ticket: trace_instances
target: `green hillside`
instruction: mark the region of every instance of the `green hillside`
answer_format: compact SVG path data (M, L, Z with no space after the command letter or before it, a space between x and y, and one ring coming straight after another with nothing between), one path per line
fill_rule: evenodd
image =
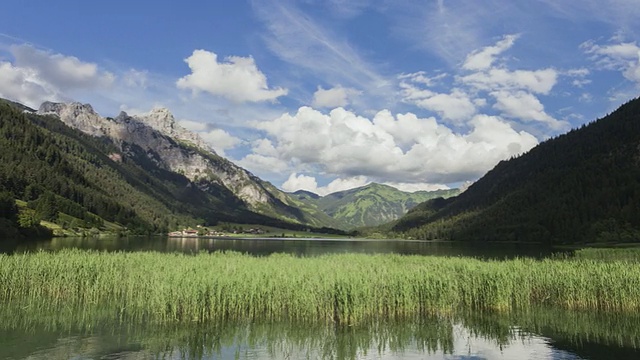
M351 229L361 227L375 226L395 220L407 213L411 208L424 201L439 197L450 197L458 194L460 190L456 189L429 191L419 191L412 193L404 192L387 185L372 183L362 187L334 193L322 197L310 192L303 190L290 194L296 197L298 201L304 204L310 209L314 209L334 219L338 226Z
M57 117L35 115L9 102L0 101L0 196L6 203L0 214L0 236L16 236L26 228L42 221L55 224L63 228L90 228L101 230L117 228L128 233L164 233L172 229L199 224L214 224L220 221L269 225L297 229L308 228L309 224L295 224L255 213L247 209L243 202L224 186L208 183L206 189L195 185L184 176L161 168L134 144L125 144L127 151L125 155L109 139L92 137L65 125ZM20 217L14 203L7 198L26 202L25 216Z
M414 238L480 241L532 241L556 244L640 242L640 148L640 99L634 99L608 116L558 137L544 142L520 157L502 162L456 198L431 200L416 207L394 225L392 230L398 235Z

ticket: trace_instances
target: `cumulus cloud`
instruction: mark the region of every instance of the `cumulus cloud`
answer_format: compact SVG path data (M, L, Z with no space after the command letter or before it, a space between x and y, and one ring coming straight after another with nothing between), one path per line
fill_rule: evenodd
M115 76L111 73L100 70L95 63L84 62L73 56L67 56L37 49L29 45L14 45L10 47L10 51L15 59L15 65L20 68L29 69L37 74L40 79L62 90L105 87L113 83Z
M544 107L537 97L530 93L523 91L512 92L504 91L498 91L490 93L496 100L494 107L502 112L503 116L520 119L524 121L537 121L547 123L553 129L558 130L566 128L568 124L564 122L556 120L545 112Z
M499 41L493 46L487 46L480 50L474 51L467 56L462 67L467 70L482 70L490 68L498 55L512 47L518 36L516 35L506 35L503 39Z
M519 35L506 35L494 44L472 52L468 54L457 75L454 75L448 83L443 83L448 74L438 74L432 77L422 71L399 75L401 93L403 101L434 112L444 120L450 121L459 126L469 126L469 121L488 105L501 112L508 122L536 122L544 125L553 130L563 129L566 124L555 119L546 112L537 95L548 95L558 81L559 72L552 68L530 70L526 69L509 70L505 57L500 56L513 46ZM574 78L575 86L582 86L589 81L585 78L590 72L586 69L573 69L561 74Z
M348 106L350 102L349 98L361 94L361 92L351 88L345 88L341 86L337 86L329 89L323 89L322 87L318 87L317 91L314 93L313 97L312 106L317 107L326 108L343 107Z
M587 54L591 54L599 67L604 69L620 71L625 78L640 85L640 47L634 42L621 43L606 45L599 45L589 41L582 44L581 47Z
M302 164L316 168L325 173L347 179L361 176L380 182L441 184L467 180L481 175L501 160L527 151L537 144L537 139L528 132L514 130L504 119L494 116L476 115L469 122L470 130L465 133L456 133L433 118L420 118L411 113L394 115L389 111L380 111L371 120L341 108L337 108L326 114L309 107L302 107L294 114L285 114L271 121L259 122L255 126L266 133L267 138L254 145L253 153L242 160L244 165L255 163L258 156L261 163L274 162L286 168Z
M476 106L468 94L457 88L452 89L451 93L439 93L431 91L427 89L420 89L413 85L404 82L400 84L405 102L410 102L421 108L435 112L443 118L454 121L458 121L467 120L476 113Z
M289 177L281 186L282 189L289 192L294 192L298 190L304 190L312 192L322 196L336 192L347 190L367 185L369 182L366 177L360 176L345 178L337 178L325 186L319 186L315 177L301 174L299 175L294 172Z
M17 67L8 62L0 62L0 90L0 97L11 99L32 107L37 108L44 100L49 99L56 101L60 101L60 96L54 88L39 78L35 72L28 69Z
M112 74L102 70L94 63L84 62L73 56L67 56L37 49L30 45L13 45L8 48L14 61L0 61L0 96L12 99L26 104L33 107L37 107L45 100L59 101L68 100L68 92L76 90L101 88L110 86L116 77Z
M196 133L221 156L225 157L225 150L232 149L242 143L242 140L232 135L228 132L222 129L213 127L212 125L200 122L188 120L180 120L179 124L186 129Z
M287 162L276 157L252 153L253 154L249 154L236 163L241 166L255 172L272 173L281 173L289 170L289 165Z
M204 91L217 96L221 96L236 102L248 102L271 101L287 94L289 90L282 88L270 89L267 83L267 78L257 67L253 57L229 56L219 63L217 54L204 50L195 50L185 61L191 69L191 74L181 78L176 83L178 88L191 90L195 93Z
M240 139L232 135L226 131L222 129L214 129L209 131L199 133L203 140L209 144L220 156L225 156L225 150L234 148L242 142Z

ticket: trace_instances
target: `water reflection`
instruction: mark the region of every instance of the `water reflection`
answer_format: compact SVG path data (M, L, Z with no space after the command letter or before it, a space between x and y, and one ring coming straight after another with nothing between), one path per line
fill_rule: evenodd
M639 358L638 347L640 316L601 314L543 309L517 314L478 313L450 316L428 316L404 322L379 322L361 326L345 327L315 324L275 323L260 324L249 323L165 325L138 323L113 316L115 312L86 313L79 309L62 309L54 313L35 313L27 307L7 306L0 313L0 359L67 359L71 358L132 359L154 358L197 359L239 358L244 359L295 359L299 358L322 359L430 359L454 358L459 359L590 359Z
M527 256L539 258L548 256L552 253L552 249L534 245L510 244L487 244L477 245L465 243L389 240L351 239L321 239L271 238L260 239L250 238L199 238L191 237L179 238L157 237L105 237L101 238L57 238L45 241L0 246L0 252L19 252L43 250L55 251L67 248L89 249L104 251L148 251L194 253L202 251L235 251L260 256L276 253L289 253L298 256L315 256L332 253L391 253L411 255L463 256L499 259Z

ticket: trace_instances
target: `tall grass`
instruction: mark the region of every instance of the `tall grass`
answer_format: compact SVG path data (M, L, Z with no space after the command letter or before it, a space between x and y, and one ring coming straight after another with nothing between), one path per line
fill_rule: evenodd
M640 262L640 248L636 247L626 247L621 248L587 248L574 251L573 259L581 260L616 261Z
M310 258L300 258L279 254L260 258L234 253L221 253L190 255L152 253L113 253L66 250L61 252L12 255L0 255L0 303L16 304L36 309L65 307L86 311L105 308L124 321L141 320L161 323L236 320L298 321L352 324L374 319L404 319L432 313L452 312L461 309L509 311L540 305L577 309L634 312L640 310L640 264L624 262L572 261L519 259L504 261L484 261L475 259L389 255L337 254Z

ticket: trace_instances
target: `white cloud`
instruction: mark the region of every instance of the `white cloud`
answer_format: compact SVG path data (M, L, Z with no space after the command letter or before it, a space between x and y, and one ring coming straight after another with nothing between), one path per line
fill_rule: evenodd
M493 107L502 112L503 116L519 119L525 121L537 121L546 123L553 129L558 130L566 128L568 124L557 120L546 113L543 105L536 96L527 92L523 91L510 92L506 91L497 91L490 94L497 100Z
M634 42L621 43L601 46L590 41L582 44L581 47L587 54L592 54L600 68L612 70L620 71L625 78L640 85L640 47Z
M141 71L134 69L130 69L123 74L122 78L125 85L129 87L145 89L147 88L149 72L145 70Z
M361 94L361 92L351 88L345 88L341 86L337 86L329 89L323 89L322 87L318 87L317 91L315 92L313 97L312 106L325 108L344 107L350 104L349 97L354 96Z
M411 84L403 83L401 85L403 95L406 102L412 103L421 108L435 112L445 119L456 121L469 120L476 112L476 106L465 92L457 88L452 89L451 93L439 93L424 89L419 89Z
M304 190L312 192L317 194L318 185L315 177L303 175L303 174L298 175L296 172L290 174L289 178L280 186L285 191L290 192L294 192L300 190Z
M96 64L84 62L73 56L67 56L37 49L29 45L11 45L9 50L13 57L13 61L0 61L0 96L14 100L36 108L44 101L64 101L70 99L69 92L76 90L107 88L113 83L115 76L108 72L101 70Z
M0 90L0 97L7 98L22 103L31 107L36 108L45 100L49 99L57 102L61 99L59 94L50 85L38 78L37 74L27 69L16 67L8 62L0 62Z
M503 39L499 41L493 46L487 46L480 50L474 51L468 55L463 64L463 69L470 70L482 70L490 68L498 55L512 47L518 35L506 35Z
M534 121L554 130L564 129L567 124L555 119L544 111L544 107L535 94L549 94L558 81L559 72L551 68L531 70L518 69L512 70L508 68L504 57L499 56L512 47L519 35L505 35L502 39L491 45L469 53L461 67L459 75L455 75L448 85L442 82L445 77L442 73L432 77L421 71L409 74L399 75L401 92L404 102L435 112L443 119L453 121L455 125L470 129L470 121L480 110L488 105L501 112L509 121L528 122ZM568 70L561 74L574 78L576 87L589 83L585 77L590 73L586 68ZM442 91L447 85L451 90Z
M209 144L218 154L224 157L225 156L225 150L234 148L242 142L239 138L233 136L226 131L221 129L214 129L207 132L200 132L199 134L203 140Z
M180 125L186 129L193 132L201 132L206 131L207 127L207 124L202 122L195 121L183 119L178 121L179 125Z
M253 58L249 57L229 56L222 62L218 62L217 54L204 50L195 50L185 61L190 68L192 73L179 79L176 84L181 89L189 89L195 92L204 91L217 96L222 96L236 102L253 102L273 100L288 93L287 89L279 88L269 89L266 76L258 69Z
M535 93L548 94L556 83L558 74L556 70L550 68L539 70L518 70L512 71L502 68L492 68L487 71L481 72L477 72L458 78L463 83L481 90L490 91L500 89L524 89Z
M441 73L437 75L429 77L425 71L419 71L414 73L404 74L399 75L398 78L401 80L409 81L415 83L424 85L428 87L434 86L440 83L440 82L449 75L446 73Z
M294 2L253 0L252 5L257 15L264 23L267 31L263 34L263 38L271 52L282 60L296 67L296 71L291 74L299 73L301 78L308 82L310 78L330 84L340 84L344 87L365 90L363 99L352 105L367 109L372 102L378 106L392 102L394 95L393 82L378 70L376 66L368 61L360 54L364 53L358 49L344 37L334 33L332 29L314 20L316 17L301 10Z
M289 166L287 162L275 157L270 156L266 156L258 154L249 154L237 162L237 164L253 172L259 172L269 174L276 174L284 172L289 170Z
M403 2L404 6L394 3L396 7L400 8L400 14L396 17L395 31L408 38L428 52L436 55L445 61L451 66L457 66L471 50L476 49L482 42L483 19L487 19L492 10L485 4L479 6L472 2L447 2L440 0L439 1L423 2L416 1L408 2Z
M188 120L181 120L177 123L188 130L196 133L221 156L225 157L225 150L231 149L242 143L242 140L232 135L223 129L215 128L208 124L200 122Z
M29 45L14 45L10 47L10 51L15 59L15 66L33 71L41 80L50 84L63 91L68 90L77 89L96 88L108 86L113 83L115 76L111 73L100 70L95 63L84 62L73 56L67 56L37 49Z
M501 160L528 150L537 144L537 139L529 133L516 131L506 122L500 118L477 114L469 122L470 130L467 134L456 133L433 118L418 118L414 113L393 115L388 111L381 111L371 119L364 118L342 108L337 108L326 114L308 107L301 107L296 114L285 114L275 120L256 123L256 127L266 132L268 139L254 145L253 154L243 159L243 164L249 165L252 156L260 156L262 163L272 162L292 168L306 166L343 179L364 176L373 181L403 183L447 183L467 180L481 175Z
M298 190L304 190L312 192L322 196L340 191L342 191L364 186L370 183L365 176L358 176L346 178L337 178L325 186L318 186L317 181L315 177L301 174L299 175L294 172L289 177L281 186L282 189L288 192L294 192Z

